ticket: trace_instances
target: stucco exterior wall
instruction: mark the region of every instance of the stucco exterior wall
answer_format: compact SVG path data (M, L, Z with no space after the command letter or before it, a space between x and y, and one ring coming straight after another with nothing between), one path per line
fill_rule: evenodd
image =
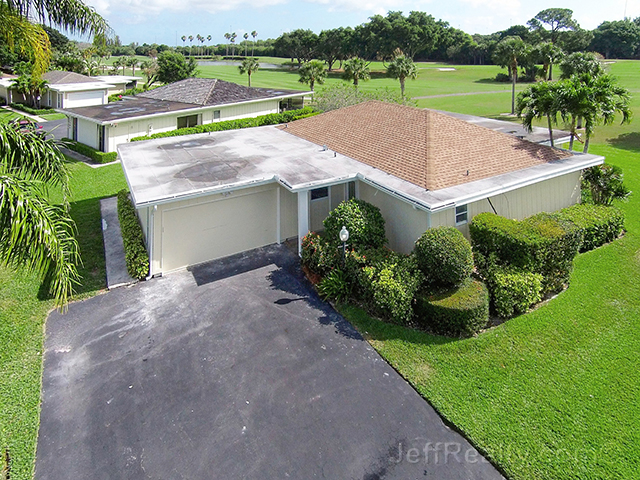
M78 119L77 134L77 141L84 144L92 147L96 149L98 148L98 125L95 123L87 121L88 120Z

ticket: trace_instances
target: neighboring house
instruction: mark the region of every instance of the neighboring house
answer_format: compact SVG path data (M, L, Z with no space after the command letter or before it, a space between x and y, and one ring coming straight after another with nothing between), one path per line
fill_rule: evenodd
M390 249L410 253L417 238L428 228L443 225L455 226L468 236L468 222L479 212L493 211L506 217L520 219L541 211L553 211L579 202L581 170L602 163L604 157L551 148L488 129L438 112L378 102L368 102L282 125L161 139L119 146L123 167L145 235L151 261L151 273L155 275L295 237L300 241L311 230L321 230L327 213L345 199L356 197L380 207L385 220Z
M73 72L55 71L45 72L42 77L47 83L47 90L41 95L40 104L41 108L72 108L107 104L108 100L108 91L115 86L100 80ZM24 102L25 98L12 87L14 79L0 79L0 97L5 98L7 104Z
M122 101L100 106L66 109L61 112L68 116L68 137L104 152L116 151L116 146L127 142L135 137L220 121L251 117L280 112L285 109L302 107L304 96L313 92L247 87L216 79L189 78L133 96L123 97Z
M111 85L108 91L108 95L122 93L128 90L135 89L139 81L144 79L142 77L119 75L103 75L91 77L97 80Z

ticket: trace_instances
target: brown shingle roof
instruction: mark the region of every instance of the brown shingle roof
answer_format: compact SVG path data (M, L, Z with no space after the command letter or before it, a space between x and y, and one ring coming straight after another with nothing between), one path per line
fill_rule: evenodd
M230 82L208 78L188 78L139 94L138 96L152 99L195 104L203 106L212 106L240 102L254 99L271 98L289 94L302 93L297 91L247 87Z
M89 83L94 83L99 81L94 78L80 74L72 72L52 70L43 74L42 78L52 85L57 84Z
M429 190L438 190L530 167L555 160L572 156L569 152L540 145L469 123L435 111L375 101L371 101L289 123L286 128L287 132L335 151Z

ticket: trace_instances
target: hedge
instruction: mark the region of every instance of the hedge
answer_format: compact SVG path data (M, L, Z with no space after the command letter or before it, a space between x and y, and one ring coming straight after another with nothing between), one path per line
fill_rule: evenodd
M302 117L312 114L315 111L310 107L305 107L301 109L286 111L281 113L277 113L264 115L253 118L247 118L223 121L210 123L193 127L183 128L165 132L160 132L147 136L132 137L131 141L140 141L153 139L195 134L255 127L269 125L273 125L290 122Z
M571 221L580 229L583 239L580 251L582 252L591 250L616 239L622 232L624 228L624 215L622 211L615 207L611 206L588 204L578 204L559 211L556 215L561 219Z
M489 282L492 294L493 306L497 315L506 318L526 312L531 307L539 302L542 298L541 294L543 277L539 274L524 271L511 268L497 269L491 274Z
M489 296L487 288L484 283L476 280L469 279L458 287L437 295L430 295L424 292L417 295L415 310L415 319L418 324L437 334L455 337L462 337L474 335L487 325L489 317Z
M147 277L149 272L149 257L145 245L143 231L134 207L131 201L127 190L123 189L118 194L118 214L124 246L127 270L130 276L137 279L143 279Z
M387 241L385 230L385 221L379 208L365 201L354 198L339 204L336 208L332 210L323 222L325 237L331 245L341 245L339 233L344 225L350 233L348 242L352 249L369 248L375 248L383 246Z
M428 284L434 288L450 288L460 284L470 277L474 267L471 245L459 230L453 227L440 226L435 228L428 229L416 242L414 249L418 265L425 277Z
M486 278L490 270L497 266L512 266L522 270L541 274L543 278L543 293L561 290L569 281L574 259L582 243L582 236L579 228L574 224L551 214L541 213L528 218L522 221L510 220L492 213L481 213L474 218L470 225L470 232L476 265L481 274Z
M330 247L324 239L314 232L309 232L303 239L301 243L301 264L314 272L321 275L325 275L339 264L341 251L334 247Z
M112 162L117 159L117 152L102 152L91 147L64 137L61 141L65 147L81 154L93 160L94 162L103 164Z
M33 108L21 103L11 103L10 106L15 109L20 110L32 115L44 115L48 114L57 113L55 109L49 108L39 109Z

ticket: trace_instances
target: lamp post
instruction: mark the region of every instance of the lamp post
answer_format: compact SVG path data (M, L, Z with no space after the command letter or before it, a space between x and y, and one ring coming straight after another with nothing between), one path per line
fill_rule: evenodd
M349 237L349 231L345 228L347 227L343 226L339 233L339 237L343 244L343 256L342 261L343 267L345 266L346 258L346 242L348 241Z

